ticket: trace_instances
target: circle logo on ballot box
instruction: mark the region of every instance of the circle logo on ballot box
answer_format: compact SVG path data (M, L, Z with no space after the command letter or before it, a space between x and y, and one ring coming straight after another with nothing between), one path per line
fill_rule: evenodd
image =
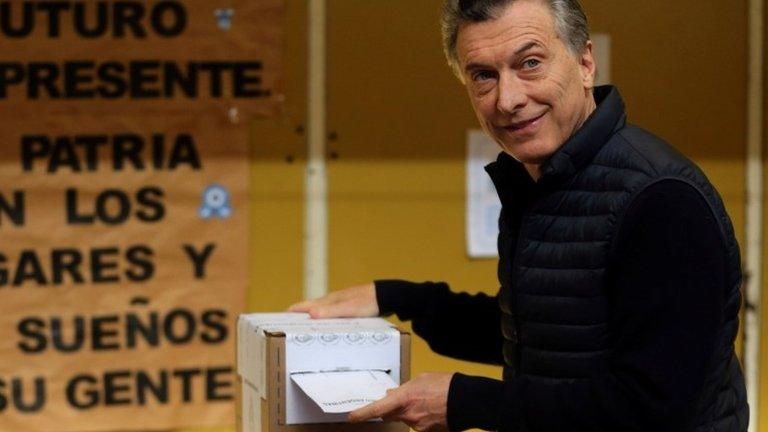
M366 337L364 333L349 333L344 336L344 338L345 342L350 345L360 345L364 343L366 338Z
M382 345L386 344L390 342L393 336L389 333L383 332L376 332L378 333L373 333L371 336L372 341L376 344Z
M319 338L320 342L325 345L334 345L338 343L341 338L340 335L333 333L324 333L319 336Z
M290 341L296 345L302 346L306 346L311 344L314 340L315 339L314 335L310 334L296 334L296 335L291 336Z

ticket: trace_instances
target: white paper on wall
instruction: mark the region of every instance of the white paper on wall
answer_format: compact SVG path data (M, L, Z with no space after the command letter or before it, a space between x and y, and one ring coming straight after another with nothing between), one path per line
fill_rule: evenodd
M501 148L481 130L469 130L467 134L466 185L466 232L467 252L470 258L493 258L498 256L497 251L498 219L501 208L500 202L494 186L490 178L484 169L485 165L496 160Z

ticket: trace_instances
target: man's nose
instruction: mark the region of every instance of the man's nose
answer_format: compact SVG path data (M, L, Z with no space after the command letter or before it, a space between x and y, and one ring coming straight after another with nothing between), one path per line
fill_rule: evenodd
M513 73L502 73L499 78L499 84L497 88L498 93L497 98L497 110L503 113L511 114L525 106L527 98L520 80Z

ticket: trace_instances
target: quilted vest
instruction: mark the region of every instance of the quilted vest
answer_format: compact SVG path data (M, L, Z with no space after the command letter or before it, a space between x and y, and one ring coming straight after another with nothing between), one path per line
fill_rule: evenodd
M658 180L674 178L694 186L710 204L719 223L727 250L727 285L725 318L718 333L716 347L697 412L695 431L746 431L748 412L741 369L732 347L737 333L741 275L739 251L730 221L719 196L702 172L692 163L662 140L639 128L626 124L623 103L617 89L607 86L595 89L597 108L580 130L565 143L542 168L542 177L534 184L520 164L504 153L487 168L503 202L498 245L500 258L498 272L501 288L499 296L504 340L505 379L522 375L533 380L565 380L599 375L609 368L613 344L608 295L611 288L607 275L615 247L613 243L624 212L635 195Z

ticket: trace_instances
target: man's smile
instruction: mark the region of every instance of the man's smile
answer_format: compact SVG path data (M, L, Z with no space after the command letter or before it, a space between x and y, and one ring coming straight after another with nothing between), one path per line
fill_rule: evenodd
M537 127L540 123L540 120L546 115L548 111L541 112L542 113L524 120L510 123L501 127L509 133L518 133L533 132Z

